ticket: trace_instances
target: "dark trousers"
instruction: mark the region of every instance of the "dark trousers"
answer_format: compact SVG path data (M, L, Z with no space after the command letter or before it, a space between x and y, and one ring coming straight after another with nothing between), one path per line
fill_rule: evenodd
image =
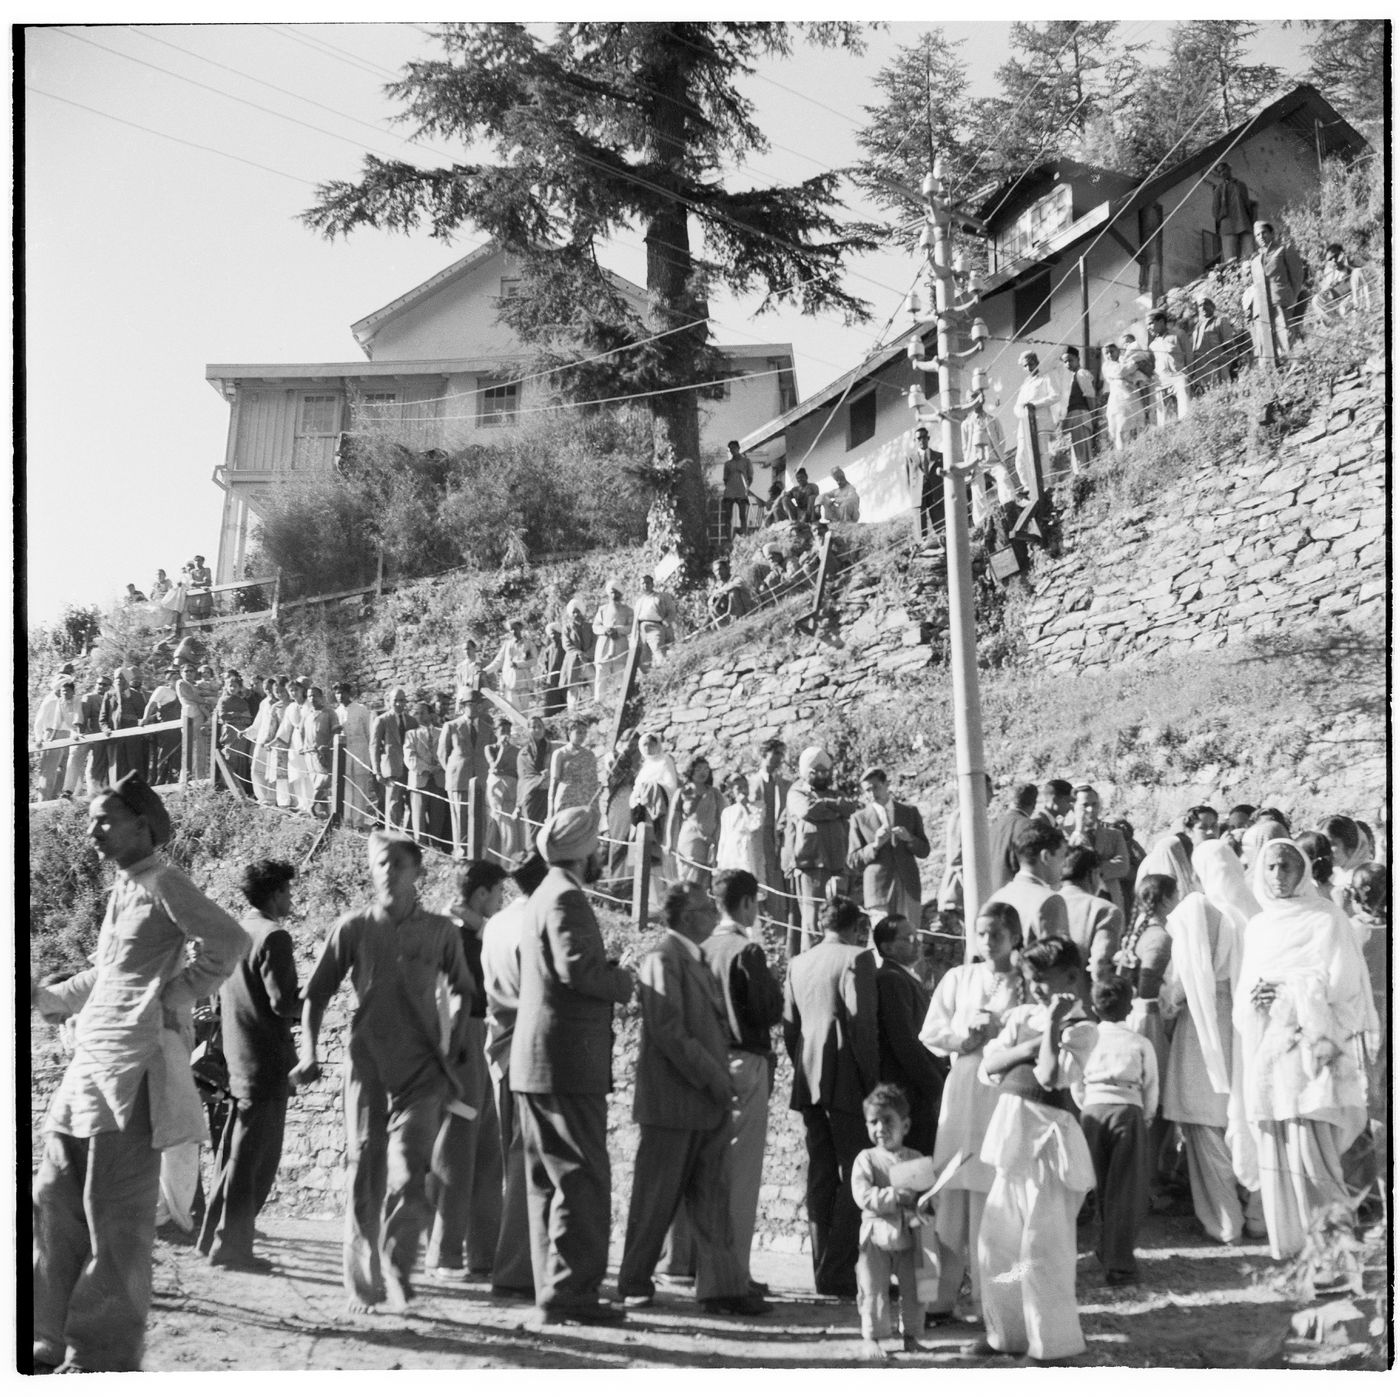
M534 1289L528 1208L528 1194L520 1116L510 1084L508 1072L498 1081L494 1082L502 1173L504 1182L499 1229L492 1268L493 1285L519 1290Z
M1098 1257L1106 1272L1137 1273L1135 1247L1139 1226L1146 1211L1149 1169L1148 1132L1141 1107L1128 1104L1093 1104L1082 1108L1081 1124L1094 1166L1096 1210L1099 1228Z
M923 480L920 501L920 524L921 536L926 539L939 530L944 523L944 499L941 479L930 472Z
M55 1364L66 1360L91 1371L139 1371L151 1291L152 1261L161 1153L152 1146L148 1085L142 1081L127 1129L81 1138L56 1133L47 1135L34 1185L33 1338L35 1360Z
M812 1106L802 1108L808 1158L806 1202L816 1290L821 1294L855 1296L861 1213L851 1192L851 1169L858 1154L870 1144L862 1115Z
M737 512L738 520L737 528L740 533L747 529L749 502L747 498L732 498L726 497L723 502L724 506L724 522L726 535L732 535L735 531L734 516Z
M654 1290L653 1275L670 1225L683 1199L695 1241L697 1299L746 1294L747 1278L735 1257L729 1208L729 1144L732 1125L727 1115L720 1125L707 1131L671 1129L642 1124L636 1158L623 1255L618 1275L618 1290L621 1295L649 1296Z
M449 1111L444 1117L434 1149L428 1191L435 1213L426 1259L427 1266L454 1269L489 1271L493 1266L500 1225L502 1190L502 1164L494 1098L488 1086L472 1104L478 1107L478 1116L471 1121Z
M247 1259L254 1251L254 1224L271 1191L280 1162L287 1109L286 1095L270 1099L236 1100L220 1133L216 1165L216 1180L207 1205L198 1241L198 1250L219 1260Z
M569 1095L516 1092L516 1104L520 1114L527 1186L532 1259L537 1304L541 1310L558 1313L587 1310L596 1304L607 1267L611 1202L611 1178L606 1133L607 1103L605 1095Z

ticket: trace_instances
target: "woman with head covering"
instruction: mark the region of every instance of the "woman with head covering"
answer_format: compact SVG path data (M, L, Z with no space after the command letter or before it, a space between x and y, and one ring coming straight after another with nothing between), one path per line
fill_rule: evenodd
M71 676L61 676L39 705L34 724L34 737L37 744L69 741L79 736L81 709L76 693L76 682ZM81 773L83 748L52 748L42 753L39 764L40 800L55 800L61 789L63 797L70 797L77 788L77 780Z
M563 712L566 702L563 675L566 653L563 637L563 626L558 622L549 622L546 628L544 643L541 654L540 678L543 689L543 712L546 717Z
M679 878L709 888L720 824L722 798L714 785L712 769L704 757L696 757L688 767L685 779L672 802L668 824L671 836L667 841L675 851Z
M661 735L652 731L641 739L641 761L632 784L629 801L633 829L645 820L651 824L656 850L653 854L653 898L658 897L662 891L657 872L666 835L666 819L673 797L680 787L681 783L674 759L664 748Z
M1262 910L1246 925L1242 962L1232 1016L1242 1047L1244 1108L1257 1143L1260 1184L1271 1254L1280 1260L1300 1252L1314 1217L1326 1207L1351 1208L1340 1158L1366 1123L1366 1083L1355 1058L1370 1016L1366 972L1354 932L1342 911L1318 895L1302 851L1288 839L1266 842L1253 869L1253 892Z
M633 609L624 602L621 582L616 576L608 578L605 584L606 597L595 613L592 624L596 637L594 657L595 670L595 698L602 703L606 689L620 681L628 650L634 619Z
M496 741L487 745L485 751L488 766L487 803L492 825L490 848L502 864L509 865L524 848L524 841L517 818L518 788L518 767L521 750L512 741L513 726L508 715L500 713L495 720Z
M568 709L573 710L586 700L593 681L593 668L591 662L595 639L581 595L576 594L565 604L563 630L564 658L560 673L560 685L566 692Z
M1239 973L1245 924L1259 911L1238 858L1224 840L1211 840L1195 848L1192 861L1204 891L1190 894L1166 917L1172 955L1160 996L1164 1019L1174 1024L1168 1055L1162 1108L1165 1119L1178 1124L1184 1141L1194 1210L1207 1234L1220 1242L1235 1243L1244 1235L1264 1236L1257 1192L1257 1161L1243 1109L1243 1072L1237 1032L1232 1021L1233 990ZM1238 1181L1246 1181L1251 1192L1249 1215L1241 1206Z
M481 670L483 674L499 674L502 696L517 709L527 708L532 701L537 650L533 643L526 635L523 619L515 618L509 622L509 635L502 643L495 658Z
M1288 831L1284 825L1266 816L1257 817L1244 833L1241 840L1240 860L1247 873L1252 870L1264 845L1272 840L1289 838Z
M520 748L516 765L517 787L517 810L526 847L532 849L535 836L548 817L549 774L553 745L548 736L543 718L535 714L530 718L528 739Z

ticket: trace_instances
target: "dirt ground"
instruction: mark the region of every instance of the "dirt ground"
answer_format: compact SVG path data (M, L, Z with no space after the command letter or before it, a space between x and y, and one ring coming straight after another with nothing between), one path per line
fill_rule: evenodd
M146 1371L493 1369L497 1368L830 1368L857 1365L858 1321L853 1303L815 1297L808 1258L795 1254L757 1253L752 1270L772 1289L773 1313L749 1320L704 1316L686 1289L659 1289L656 1308L631 1314L624 1328L540 1329L532 1324L532 1306L493 1301L488 1283L423 1278L409 1314L350 1317L344 1310L340 1279L340 1223L268 1218L258 1248L277 1265L268 1277L213 1271L190 1246L157 1241L154 1302L148 1333ZM1268 1284L1279 1269L1261 1245L1224 1246L1208 1242L1190 1216L1153 1214L1139 1246L1143 1284L1121 1290L1104 1287L1087 1230L1081 1230L1078 1296L1088 1350L1073 1366L1200 1368L1309 1367L1385 1367L1385 1336L1346 1351L1290 1338L1290 1318L1301 1308ZM924 1353L900 1354L891 1361L903 1367L1015 1367L1016 1359L966 1359L959 1349L982 1332L968 1325L927 1332ZM1377 1266L1385 1266L1384 1244L1374 1249ZM1379 1287L1379 1273L1367 1276L1370 1289Z

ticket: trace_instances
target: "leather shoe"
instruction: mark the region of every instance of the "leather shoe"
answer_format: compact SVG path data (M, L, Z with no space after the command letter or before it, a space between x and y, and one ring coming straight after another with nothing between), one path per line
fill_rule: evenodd
M610 1303L601 1301L596 1304L564 1309L540 1309L538 1313L538 1323L548 1326L618 1326L626 1324L626 1311Z
M628 1311L655 1308L655 1294L635 1294L620 1297L623 1307Z
M707 1298L701 1302L703 1311L708 1314L720 1314L742 1316L757 1316L772 1313L773 1306L758 1296L751 1294L736 1296L724 1296Z

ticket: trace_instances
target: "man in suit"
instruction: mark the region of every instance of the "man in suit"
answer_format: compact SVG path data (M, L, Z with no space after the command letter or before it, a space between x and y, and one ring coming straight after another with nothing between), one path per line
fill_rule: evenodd
M772 1050L772 1030L782 1017L783 993L769 969L761 940L751 939L758 915L758 881L748 870L725 869L714 878L713 895L722 915L718 926L700 950L722 996L728 1040L727 1064L735 1100L730 1134L730 1214L735 1252L751 1287L750 1254L756 1219L769 1114L768 1101L776 1060Z
M939 1060L924 1047L919 1037L932 996L913 969L920 953L915 929L906 917L893 912L876 924L871 935L881 963L876 975L879 1068L879 1080L901 1086L910 1104L910 1127L904 1143L923 1154L932 1154L945 1072Z
M388 709L374 718L371 737L372 760L381 782L380 808L387 828L401 830L406 829L406 812L408 807L407 770L405 755L406 734L417 725L407 710L407 697L403 686L394 686L387 695Z
M1063 833L1038 821L1031 821L1017 837L1014 847L1019 867L1015 877L996 891L995 899L1015 907L1020 917L1024 946L1051 936L1068 937L1068 923L1064 900L1058 893L1067 846Z
M527 904L520 945L520 986L509 1071L520 1119L526 1172L533 1272L539 1320L545 1324L618 1323L625 1312L599 1301L599 1289L606 1273L611 1201L610 1165L607 1149L607 1094L611 1088L612 1005L629 1001L636 985L632 973L608 963L597 920L582 888L599 871L598 811L568 806L549 818L537 839L537 848L551 868Z
M1071 850L1078 847L1092 848L1098 857L1098 872L1103 885L1100 895L1108 900L1123 914L1130 903L1133 890L1128 880L1130 868L1130 855L1124 835L1115 827L1102 823L1100 817L1101 804L1099 795L1092 786L1086 783L1075 786L1071 833L1069 839Z
M1039 793L1038 787L1033 784L1024 784L1015 788L1012 808L1001 815L992 825L989 832L991 873L994 889L1014 878L1020 867L1014 852L1014 840L1030 825Z
M838 896L827 903L821 914L822 940L790 962L785 989L782 1038L794 1068L790 1106L803 1116L808 1157L806 1200L816 1290L821 1294L853 1299L856 1294L855 1265L859 1247L860 1212L851 1193L851 1170L856 1157L868 1144L862 1102L878 1081L877 1009L873 957L858 944L863 917L857 904Z
M779 928L787 928L791 919L790 898L785 894L786 883L781 857L785 828L784 824L787 798L792 781L782 773L787 749L780 739L770 738L759 749L760 769L749 779L752 800L763 812L761 880L766 888L764 910L767 919Z
M916 860L930 855L930 845L917 807L893 799L885 770L874 766L862 775L862 788L869 803L851 818L847 858L851 867L863 869L863 901L868 913L905 917L916 929L922 922L921 880Z
M1070 848L1065 862L1059 893L1065 904L1069 936L1079 947L1088 987L1092 981L1104 979L1115 973L1114 959L1123 935L1124 921L1122 911L1102 894L1101 865L1098 854L1090 847L1079 845Z
M450 845L449 824L444 769L437 756L439 731L433 720L434 714L431 704L420 701L415 708L414 723L404 737L404 758L410 790L410 807L413 833L416 840L426 848L447 849Z
M649 1308L654 1302L653 1273L673 1217L683 1199L696 1249L696 1294L706 1312L758 1315L772 1308L749 1291L745 1268L736 1253L730 1216L732 1108L734 1098L728 1066L728 1032L721 995L699 948L718 924L718 912L705 889L693 882L673 884L666 897L665 920L669 928L638 966L641 1019L633 1108L640 1131L618 1290L628 1308Z

